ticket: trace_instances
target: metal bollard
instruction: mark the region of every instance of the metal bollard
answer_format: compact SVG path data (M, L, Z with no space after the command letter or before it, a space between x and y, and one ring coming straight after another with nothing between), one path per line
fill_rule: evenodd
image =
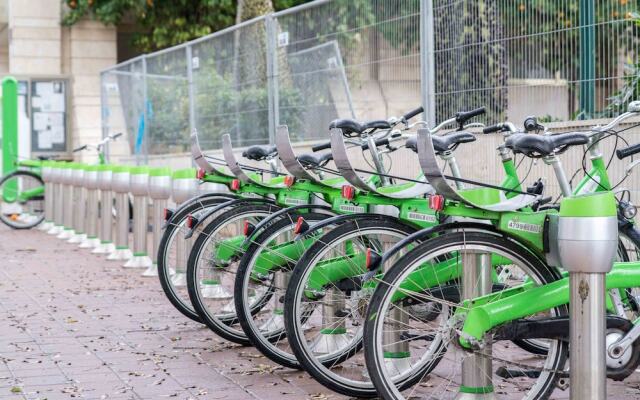
M493 372L492 368L491 345L487 344L483 350L482 355L471 355L462 359L462 383L455 400L487 400L496 398L492 381ZM492 277L491 254L477 251L463 251L462 256L462 299L471 299L491 293L492 287Z
M570 300L570 397L573 400L606 400L606 344L605 275L611 270L617 250L618 236L617 208L614 195L610 192L562 199L558 227L558 244L561 266L569 272Z
M142 276L158 276L157 263L157 253L162 234L162 227L164 218L163 214L164 210L167 206L168 200L171 196L172 186L171 172L170 168L164 167L159 168L152 168L149 170L148 191L148 195L152 200L152 228L153 228L151 253L152 257L152 264L148 269L143 272Z
M130 188L130 167L121 165L112 167L112 187L115 197L116 216L115 243L115 250L106 259L116 261L128 260L133 256L128 246L129 238L129 199L128 195Z
M86 233L84 240L79 245L80 248L94 248L100 246L100 241L98 238L98 219L99 205L98 192L98 172L99 166L95 165L90 165L85 168L83 180L83 185L86 192L86 218L84 222L85 233Z
M52 162L51 174L52 188L52 198L53 227L46 233L52 235L57 235L61 233L63 229L63 212L62 183L62 175L63 173L62 162Z
M73 200L73 188L72 184L73 178L73 170L75 167L75 163L66 163L63 169L62 178L62 196L63 204L61 205L63 209L62 213L63 217L63 231L56 237L60 239L67 240L71 238L74 234L72 226L73 222L74 205Z
M86 214L86 199L83 185L85 169L86 165L77 163L72 172L72 188L73 202L75 205L73 216L73 222L72 227L74 231L74 235L68 240L68 243L81 243L86 238L86 234L84 232L84 222L86 217L85 212Z
M148 268L152 266L152 261L147 252L148 213L148 202L147 198L149 174L149 168L145 166L130 167L130 191L133 196L133 255L124 265L124 267L131 268Z
M99 204L100 208L100 214L99 225L100 229L99 234L100 244L91 252L98 254L109 254L116 249L112 241L112 212L113 194L111 189L112 181L112 166L108 165L100 165L97 170L98 188L100 192L100 200Z
M54 184L52 180L53 167L54 163L51 161L44 161L42 165L42 178L44 182L44 219L43 223L39 225L38 229L46 232L54 227L53 218L53 207L52 209L54 195L53 190Z
M192 168L174 171L172 178L172 195L174 202L178 205L190 199L198 190L198 182L196 178L196 170ZM175 286L186 286L186 270L188 258L192 245L192 239L186 239L182 236L186 233L182 230L177 233L175 238L176 248L176 258L175 273L172 278L172 284Z

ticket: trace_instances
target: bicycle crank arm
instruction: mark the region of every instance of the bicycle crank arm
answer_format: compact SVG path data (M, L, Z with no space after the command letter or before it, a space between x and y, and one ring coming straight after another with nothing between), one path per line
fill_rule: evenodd
M615 359L622 357L629 348L640 336L640 324L636 325L617 341L612 344L607 348L607 352L609 356Z

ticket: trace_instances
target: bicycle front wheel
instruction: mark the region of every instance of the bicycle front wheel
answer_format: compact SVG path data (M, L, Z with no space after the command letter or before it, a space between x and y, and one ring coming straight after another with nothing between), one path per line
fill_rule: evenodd
M448 233L422 243L398 261L380 280L372 297L365 325L365 354L367 370L379 393L386 399L432 398L453 399L463 393L508 393L516 398L533 399L546 399L555 388L557 380L565 374L564 369L568 353L568 342L559 338L546 338L546 353L537 355L514 345L514 337L487 334L482 343L472 350L459 345L461 327L464 323L464 312L473 302L465 303L463 299L474 299L482 296L485 303L504 300L515 290L545 285L561 278L559 274L523 247L501 236L486 233L465 231ZM509 322L567 316L567 309L564 305ZM424 318L412 311L414 307L428 305L440 311L437 318Z
M0 180L0 220L8 226L14 229L29 229L34 227L41 223L44 219L44 183L40 175L30 171L26 171L18 170L7 175Z

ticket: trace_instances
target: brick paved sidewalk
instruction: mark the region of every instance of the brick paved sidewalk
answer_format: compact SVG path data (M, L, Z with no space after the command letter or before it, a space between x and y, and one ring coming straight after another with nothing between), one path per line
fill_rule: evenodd
M38 231L12 231L0 225L0 399L240 399L345 399L322 387L302 372L279 368L250 347L237 346L220 339L208 330L182 316L166 300L156 278L141 278L139 270L122 269L119 262L112 262ZM623 383L608 382L608 397L612 399L640 399L640 373L636 373ZM552 398L568 398L568 392L556 390Z
M218 338L208 330L182 316L166 301L156 278L141 278L139 270L122 269L119 262L112 262L37 231L12 231L1 225L0 239L0 399L249 399L341 399L301 372L281 369L263 357L253 348L236 346Z

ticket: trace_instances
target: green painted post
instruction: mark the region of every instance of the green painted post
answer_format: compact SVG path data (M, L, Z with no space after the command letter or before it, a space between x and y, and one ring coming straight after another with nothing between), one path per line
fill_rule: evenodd
M12 77L5 77L2 81L2 172L3 176L13 172L16 168L16 163L18 155L18 83L16 79ZM17 189L17 181L13 180L7 182L7 188L9 193L15 193ZM5 198L5 202L11 200Z
M595 48L595 0L580 0L579 6L580 38L580 63L579 67L580 81L579 101L580 107L580 114L582 119L591 118L595 112L595 61L596 57Z

